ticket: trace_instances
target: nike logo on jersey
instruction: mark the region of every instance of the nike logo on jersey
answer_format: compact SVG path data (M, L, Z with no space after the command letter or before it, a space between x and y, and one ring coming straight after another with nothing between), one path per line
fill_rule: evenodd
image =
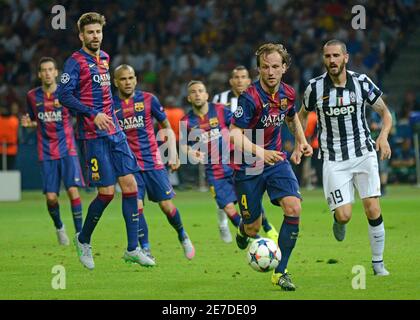
M165 192L166 194L167 195L168 195L173 191L171 190Z
M264 104L263 103L263 108L266 108L270 106L270 104L268 103Z
M91 68L95 66L95 63L87 65L90 67L88 68Z

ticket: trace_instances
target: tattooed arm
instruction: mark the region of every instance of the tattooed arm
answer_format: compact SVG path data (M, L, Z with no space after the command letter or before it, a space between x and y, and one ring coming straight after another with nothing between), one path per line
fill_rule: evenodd
M295 139L295 145L294 150L292 154L291 159L295 164L300 164L302 155L307 156L312 156L313 152L312 147L308 143L304 134L304 132L298 116L296 113L293 117L286 117L286 123L288 127L290 132L294 135Z
M388 142L388 136L392 128L392 117L390 112L385 103L380 96L372 106L375 112L376 112L381 116L383 124L381 131L376 141L376 151L380 151L380 159L382 160L386 159L390 159L391 155L391 149Z

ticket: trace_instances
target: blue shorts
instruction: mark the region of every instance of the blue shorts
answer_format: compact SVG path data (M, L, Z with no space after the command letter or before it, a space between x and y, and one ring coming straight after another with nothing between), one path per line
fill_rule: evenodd
M294 196L301 199L298 182L289 162L285 160L273 166L266 166L262 174L258 175L246 175L244 171L236 171L234 176L236 193L237 195L242 217L245 224L249 224L257 220L263 211L262 204L262 196L266 190L273 205L280 206L278 201L284 197L289 196Z
M79 160L77 156L67 156L60 159L54 160L47 160L41 161L41 173L43 184L43 193L54 193L59 194L60 188L60 184L61 180L62 180L67 191L71 187L84 187L84 182Z
M138 188L138 199L144 200L145 194L147 190L148 199L153 202L159 202L172 199L176 195L170 182L166 169L161 169L159 170L154 170L140 171L134 174L137 182Z
M85 152L88 169L88 177L90 185L98 187L105 187L113 185L117 182L117 178L123 176L134 173L140 170L135 156L129 147L125 134L123 132L119 132L113 135L87 140L85 142Z
M213 179L208 181L209 186L212 194L215 199L218 206L221 209L225 208L229 203L236 203L237 199L234 186L234 181L232 176L221 179Z

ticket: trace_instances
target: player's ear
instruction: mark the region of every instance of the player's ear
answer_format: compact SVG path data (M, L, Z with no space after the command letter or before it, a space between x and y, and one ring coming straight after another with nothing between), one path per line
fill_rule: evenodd
M232 88L233 84L233 79L231 78L230 77L229 82L229 83Z
M79 38L81 42L85 42L84 41L83 33L81 32L79 32Z
M190 104L191 103L191 99L189 95L187 96L187 100Z
M344 62L347 64L349 60L349 55L347 52L344 56Z
M115 87L118 88L118 83L116 78L114 76L114 78L113 82Z

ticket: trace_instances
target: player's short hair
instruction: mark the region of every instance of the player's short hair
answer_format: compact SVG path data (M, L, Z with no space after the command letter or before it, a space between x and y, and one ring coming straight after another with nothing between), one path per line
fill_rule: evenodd
M43 56L45 57L41 57L38 63L38 71L41 71L41 65L44 63L48 62L52 62L54 65L55 69L59 69L57 67L57 63L55 59L51 57L47 57Z
M94 12L87 12L89 13L84 13L79 19L77 22L78 29L81 34L84 30L84 27L87 25L94 24L98 23L99 24L103 27L106 23L105 17L102 15L98 13Z
M118 66L114 69L114 74L113 72L114 78L117 78L117 74L118 75L120 71L127 70L133 71L134 75L135 74L135 70L134 69L131 65L126 64L122 64Z
M202 81L198 80L192 80L188 83L187 87L188 89L192 86L196 84L200 84L204 86L204 88L206 88L205 84Z
M282 44L267 43L260 46L255 53L257 65L257 67L260 67L260 58L262 55L266 55L273 52L278 52L282 58L283 64L286 64L287 69L290 66L291 62L291 58L287 50Z
M233 77L235 73L235 72L244 70L247 71L249 77L249 72L247 68L246 67L242 65L239 65L235 67L231 72L231 73L230 77L233 78Z
M324 46L324 48L328 46L337 45L341 46L343 54L347 54L347 50L346 45L343 41L335 39L333 39L328 41L327 41Z

